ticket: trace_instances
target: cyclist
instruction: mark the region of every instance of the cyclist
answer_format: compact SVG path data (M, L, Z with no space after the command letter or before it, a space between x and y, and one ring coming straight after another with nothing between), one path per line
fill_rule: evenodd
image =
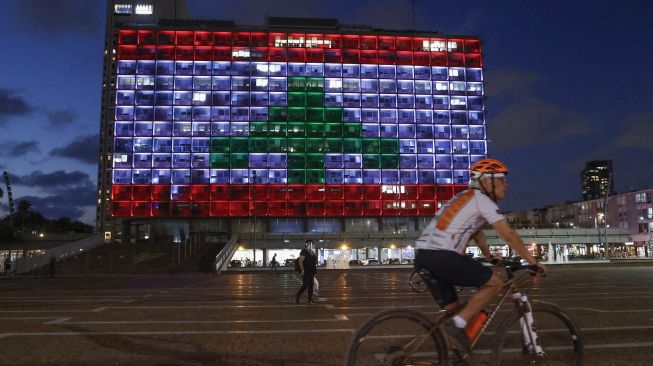
M509 170L503 163L495 159L485 158L473 164L470 170L470 180L469 189L458 194L443 206L424 230L416 243L417 254L415 260L415 267L428 269L437 280L437 287L430 290L440 306L446 310L455 311L455 315L444 324L445 330L458 345L461 351L467 354L470 352L470 343L464 331L467 324L483 307L490 303L503 286L503 280L489 268L465 255L465 250L469 241L473 239L485 257L490 262L493 258L481 228L487 223L491 224L501 238L520 256L530 264L538 266L540 271L545 274L549 271L529 253L519 235L509 225L499 210L496 201L503 198L508 187L506 176ZM460 306L454 285L473 287L478 289L468 300L467 304L461 309L455 309Z

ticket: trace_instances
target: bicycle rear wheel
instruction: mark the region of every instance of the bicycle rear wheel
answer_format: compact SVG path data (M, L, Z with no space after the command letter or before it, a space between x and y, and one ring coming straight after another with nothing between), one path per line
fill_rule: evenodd
M434 329L434 324L420 312L407 309L389 309L376 314L363 323L353 336L345 354L344 366L405 365L447 365L447 344L443 334L439 329Z
M532 310L534 326L538 338L537 342L542 348L543 353L537 354L533 348L524 345L524 338L520 324L521 314L517 311L511 312L497 328L495 342L492 353L492 365L496 366L501 365L553 365L557 366L582 365L583 359L583 346L581 333L578 327L574 322L562 309L555 305L547 303L533 303Z
M419 293L422 293L427 291L428 290L428 286L426 282L419 273L419 271L413 271L410 276L409 283L411 288L415 291Z

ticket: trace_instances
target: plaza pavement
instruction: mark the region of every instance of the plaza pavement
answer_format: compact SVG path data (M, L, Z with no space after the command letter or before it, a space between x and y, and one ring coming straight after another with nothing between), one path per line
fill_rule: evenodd
M319 275L321 285L318 305L297 304L292 303L292 297L301 281L292 271L231 272L220 275L197 274L177 275L141 275L46 278L0 278L0 365L272 365L276 366L341 365L344 352L353 331L369 316L388 307L407 307L434 314L435 306L429 294L417 294L407 286L411 268L375 268L362 270L320 270ZM586 365L653 365L653 266L643 265L631 266L597 263L596 264L551 266L551 276L539 282L530 294L531 299L556 303L567 310L582 328L585 342ZM486 365L482 349L472 360L474 365Z

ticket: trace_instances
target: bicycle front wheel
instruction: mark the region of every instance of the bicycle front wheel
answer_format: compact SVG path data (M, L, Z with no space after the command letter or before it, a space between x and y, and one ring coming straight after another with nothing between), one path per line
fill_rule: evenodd
M405 365L447 365L447 345L443 333L438 329L434 329L434 323L420 312L408 309L389 309L376 314L363 323L353 336L345 355L344 366Z
M555 305L547 303L532 303L533 327L537 335L536 343L538 347L533 347L531 343L531 337L524 333L521 323L523 316L517 311L511 312L502 322L497 329L494 347L492 353L492 365L496 366L501 365L545 365L566 366L571 365L578 366L583 364L583 346L581 333L577 325L562 309Z
M411 288L415 291L419 293L423 293L427 291L428 290L428 286L426 282L421 276L418 271L413 271L410 276L409 283Z

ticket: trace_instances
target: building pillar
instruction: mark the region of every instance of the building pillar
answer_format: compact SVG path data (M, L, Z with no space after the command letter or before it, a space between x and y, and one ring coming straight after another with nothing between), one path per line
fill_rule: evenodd
M265 267L266 267L268 262L268 258L269 254L268 253L269 249L265 248L263 250L262 248L263 255L263 259L262 266Z

